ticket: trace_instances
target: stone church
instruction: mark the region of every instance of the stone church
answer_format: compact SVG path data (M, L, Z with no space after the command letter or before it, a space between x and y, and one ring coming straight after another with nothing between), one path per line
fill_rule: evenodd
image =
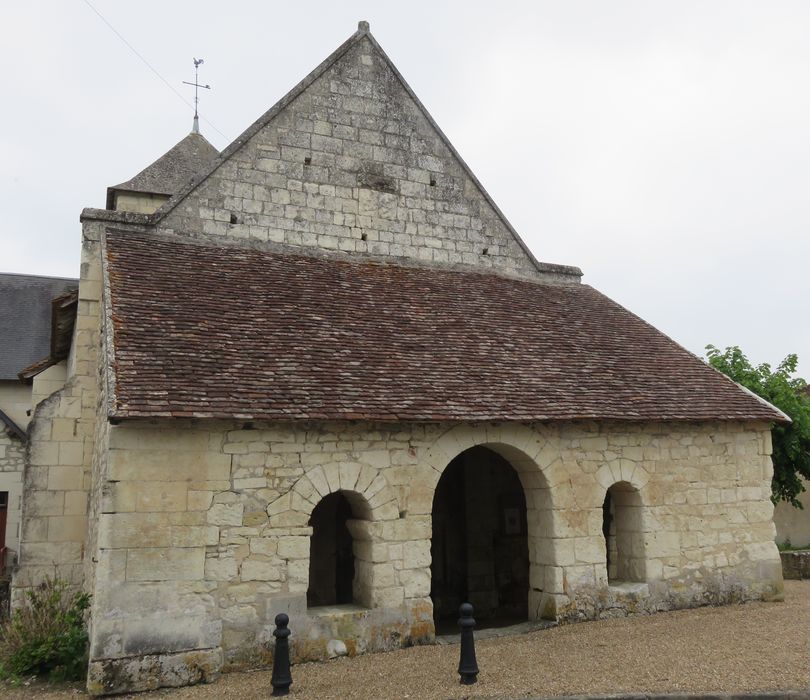
M59 575L92 593L88 689L97 694L211 680L219 671L265 661L276 613L289 613L295 659L379 651L430 641L456 616L460 601L472 602L481 625L541 619L571 621L753 599L780 600L783 578L774 539L770 426L785 415L731 382L636 316L580 281L580 269L537 261L361 21L355 34L220 154L195 131L132 180L109 189L106 209L83 210L81 274L65 382L38 405L29 428L19 567L12 587L16 600L46 575Z

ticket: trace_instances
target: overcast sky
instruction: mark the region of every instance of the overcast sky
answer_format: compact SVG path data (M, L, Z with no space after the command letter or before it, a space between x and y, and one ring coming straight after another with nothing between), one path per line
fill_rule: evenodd
M193 79L192 57L204 57L200 79L214 88L201 96L202 133L221 150L350 35L363 18L402 74L539 259L580 266L590 283L700 355L705 345L740 345L755 361L777 362L790 352L799 353L799 374L810 376L810 13L810 2L676 1L438 2L208 2L90 0L95 8L190 102L194 93L181 82ZM104 206L106 186L127 180L189 132L193 113L82 0L0 3L0 106L0 271L78 277L81 208Z

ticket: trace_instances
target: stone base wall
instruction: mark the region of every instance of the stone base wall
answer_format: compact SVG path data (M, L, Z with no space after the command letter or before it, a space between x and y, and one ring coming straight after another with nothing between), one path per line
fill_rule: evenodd
M140 657L91 661L88 673L88 690L93 695L106 695L154 690L163 687L178 687L192 684L213 682L218 678L222 662L222 654L220 648L182 653L146 655Z
M768 425L714 424L692 425L487 425L475 426L331 424L275 425L199 422L129 423L110 427L108 457L101 467L91 655L93 678L105 677L99 669L127 667L132 688L139 688L140 659L222 654L223 663L232 668L267 659L275 614L288 611L296 659L322 659L344 646L348 653L382 650L433 639L430 554L432 499L442 472L455 457L473 446L483 445L503 456L517 472L525 493L530 566L529 617L573 620L750 599L779 599L783 580L772 523L770 437ZM307 609L310 515L323 496L341 490L352 505L356 600L353 606ZM639 495L638 546L644 551L631 553L645 562L643 582L608 585L602 507L607 489L618 482ZM152 661L145 678L162 678ZM107 688L106 681L92 681L89 689ZM193 667L179 677L196 678Z

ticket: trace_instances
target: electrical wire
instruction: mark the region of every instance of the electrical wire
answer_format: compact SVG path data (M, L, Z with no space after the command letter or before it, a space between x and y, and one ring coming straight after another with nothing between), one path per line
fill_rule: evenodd
M89 0L82 0L108 27L154 74L185 104L190 108L194 109L193 105L167 80L163 77L153 65L129 43L105 17L94 6ZM204 116L201 115L201 119L205 122L219 134L228 141L231 140L209 120Z

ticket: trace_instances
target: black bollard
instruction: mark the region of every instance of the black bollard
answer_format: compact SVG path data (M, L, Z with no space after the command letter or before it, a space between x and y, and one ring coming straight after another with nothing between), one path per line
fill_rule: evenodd
M465 603L460 606L459 612L460 617L458 621L461 631L460 660L458 670L460 677L460 684L469 685L476 683L479 670L476 659L473 630L475 626L475 621L473 618L473 607L470 603Z
M271 680L273 689L272 696L281 696L288 695L292 680L290 668L289 643L288 639L291 633L288 628L289 618L287 614L281 613L275 616L276 629L272 632L276 639Z

